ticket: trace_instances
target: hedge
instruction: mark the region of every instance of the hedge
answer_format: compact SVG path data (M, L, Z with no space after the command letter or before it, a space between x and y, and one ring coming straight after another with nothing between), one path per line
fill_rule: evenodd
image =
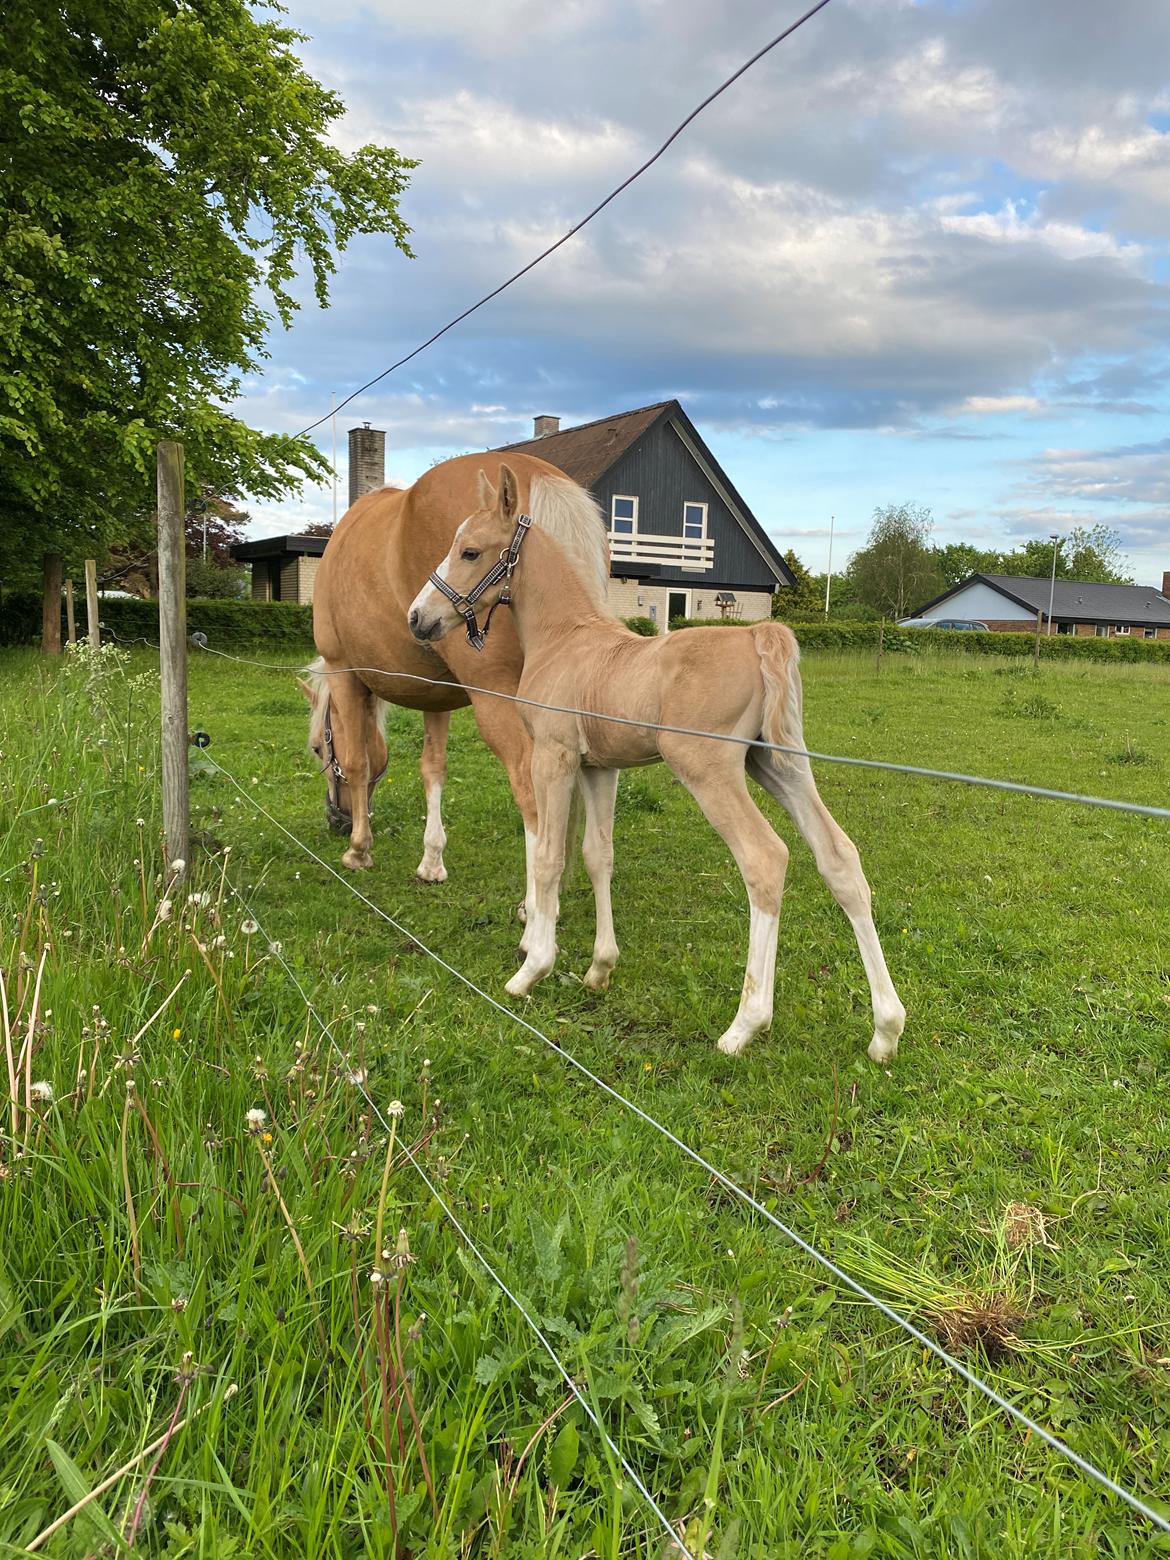
M294 603L214 599L192 599L187 602L187 631L205 631L211 647L227 649L261 645L286 645L304 649L312 641L312 608ZM115 640L145 639L158 643L158 602L128 597L103 597L100 602L99 621ZM39 643L41 632L42 599L36 593L7 594L0 603L0 645ZM84 594L75 600L76 631L80 637L89 631ZM62 606L62 639L65 635L64 610Z
M803 650L876 648L881 633L886 652L915 655L927 651L959 651L971 654L1011 657L1032 655L1035 641L1034 633L984 632L967 630L905 629L873 622L795 622L789 623ZM1131 637L1098 638L1094 636L1054 635L1041 637L1041 656L1045 659L1089 660L1102 662L1125 661L1170 662L1170 640L1149 641ZM731 627L741 626L724 619L678 619L671 622L671 631L699 626Z

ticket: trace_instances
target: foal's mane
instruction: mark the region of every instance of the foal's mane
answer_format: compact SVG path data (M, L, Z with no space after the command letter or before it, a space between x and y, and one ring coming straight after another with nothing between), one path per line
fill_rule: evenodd
M538 473L530 480L530 507L533 521L559 544L579 576L594 605L604 611L609 573L609 541L600 507L590 493L569 478Z

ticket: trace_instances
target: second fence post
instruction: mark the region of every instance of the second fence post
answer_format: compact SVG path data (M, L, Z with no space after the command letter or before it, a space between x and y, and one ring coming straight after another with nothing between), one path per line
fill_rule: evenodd
M161 441L157 448L159 599L163 819L167 868L188 860L189 816L185 564L184 447L176 441Z
M96 559L87 559L84 566L85 572L88 635L91 646L95 649L100 648L99 606Z

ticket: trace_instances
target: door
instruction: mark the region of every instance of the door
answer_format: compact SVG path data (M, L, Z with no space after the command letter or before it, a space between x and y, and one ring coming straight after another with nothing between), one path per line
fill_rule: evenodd
M690 613L690 593L688 590L667 591L667 610L666 615L668 632L671 620L680 617L688 617Z

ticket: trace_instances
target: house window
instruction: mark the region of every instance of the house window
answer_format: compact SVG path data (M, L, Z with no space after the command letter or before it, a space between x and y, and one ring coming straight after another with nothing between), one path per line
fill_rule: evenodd
M703 540L706 535L707 513L708 506L704 503L688 502L684 504L683 521L683 534L685 539L699 541Z
M1099 623L1095 625L1095 637L1109 637L1110 632L1109 625Z
M1146 639L1156 639L1158 632L1157 628L1153 626L1146 626L1143 630L1143 637Z
M1070 635L1074 633L1074 624L1066 621L1057 623L1057 634Z
M637 530L638 499L634 496L614 496L611 503L611 535L620 536L633 536Z
M1114 629L1114 633L1119 636L1129 636L1131 632L1130 625L1126 624L1127 625L1116 625Z

